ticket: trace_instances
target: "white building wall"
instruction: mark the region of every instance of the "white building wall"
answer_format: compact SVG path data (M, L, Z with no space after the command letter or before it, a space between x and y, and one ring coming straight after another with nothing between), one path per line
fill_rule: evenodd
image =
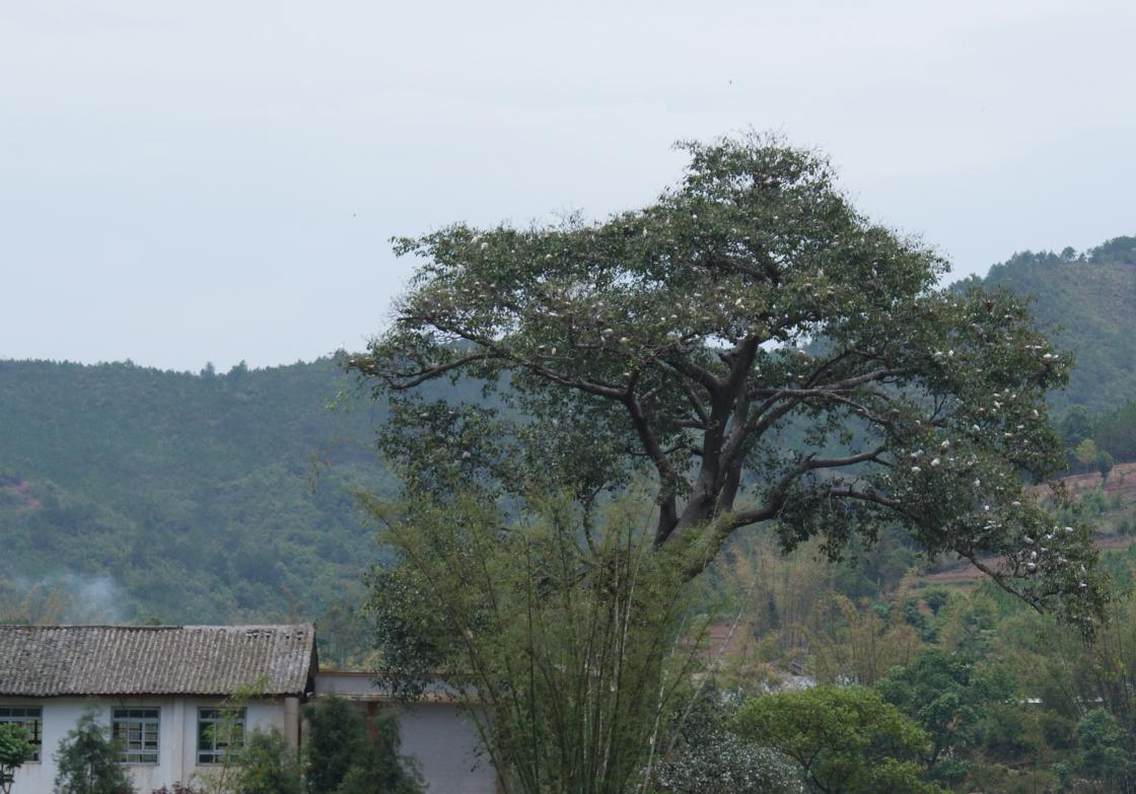
M425 703L402 709L398 712L403 754L415 759L431 794L490 794L497 791L495 771L486 755L478 751L480 742L475 725L452 704Z
M401 752L415 760L431 794L493 794L498 790L496 773L487 756L480 750L481 742L475 724L452 702L447 702L450 691L442 684L427 689L434 699L416 705L398 707L390 703L382 691L376 688L371 674L335 671L318 672L316 679L316 697L334 695L352 701L365 710L396 708L402 743Z
M216 767L196 765L197 715L199 707L217 706L221 701L215 698L103 698L95 699L61 698L38 699L2 697L0 705L35 705L43 708L41 761L27 763L16 772L12 794L52 794L56 772L53 756L59 743L74 726L87 708L94 707L101 723L109 727L112 707L160 708L159 763L155 765L128 765L129 770L139 794L149 794L152 790L178 782L189 783L195 775L216 771ZM277 730L285 734L285 711L283 698L248 703L246 710L246 730Z

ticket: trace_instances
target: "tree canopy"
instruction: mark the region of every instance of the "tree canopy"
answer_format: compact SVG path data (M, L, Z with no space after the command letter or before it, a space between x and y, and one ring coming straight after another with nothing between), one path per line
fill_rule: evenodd
M923 780L922 756L929 741L925 733L872 690L860 687L819 686L811 689L752 698L743 704L734 720L735 730L742 736L775 749L796 760L804 770L812 790L832 794L866 794L883 791L914 794L934 794L943 790Z
M1064 383L1071 362L1034 329L1025 306L1007 293L937 288L948 264L930 249L869 221L850 204L824 157L758 136L683 145L691 158L682 179L649 206L591 223L576 215L552 226L475 228L459 223L419 237L395 240L396 251L422 259L389 329L349 362L392 406L381 444L412 486L443 494L457 484L479 483L490 494L521 494L539 479L567 483L584 503L647 472L656 484L655 544L688 543L693 550L687 575L697 575L735 530L774 518L786 548L820 535L833 555L854 535L872 538L883 525L903 525L932 553L957 552L1039 608L1066 592L1082 597L1060 601L1080 617L1095 608L1091 550L1084 529L1058 527L1022 493L1022 483L1042 477L1062 463L1062 447L1048 427L1045 392ZM423 398L424 384L465 376L484 381L497 403Z
M976 741L977 730L989 704L1013 702L1015 692L1012 679L1002 671L976 667L975 660L964 654L949 655L939 650L929 650L922 653L908 666L894 668L877 686L883 697L921 725L930 737L930 746L924 760L930 767L944 758L958 755Z

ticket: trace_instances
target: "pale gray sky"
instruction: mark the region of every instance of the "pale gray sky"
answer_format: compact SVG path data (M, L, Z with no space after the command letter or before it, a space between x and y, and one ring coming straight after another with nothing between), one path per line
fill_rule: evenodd
M223 370L242 358L255 366L306 360L340 347L356 348L381 327L411 263L395 261L385 240L458 220L522 222L577 207L594 216L643 204L677 177L682 160L669 146L676 138L706 138L751 127L781 131L794 142L827 150L862 209L885 223L922 236L953 259L957 275L984 271L1016 250L1089 246L1136 229L1136 3L1047 0L692 2L377 2L250 0L0 0L0 357L114 361L197 370L209 359Z

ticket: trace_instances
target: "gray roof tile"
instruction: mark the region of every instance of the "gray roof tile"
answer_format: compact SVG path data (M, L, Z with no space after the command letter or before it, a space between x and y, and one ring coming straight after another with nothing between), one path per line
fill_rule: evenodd
M0 695L25 696L182 694L228 695L241 688L262 683L264 695L303 695L315 670L315 630L311 624L290 625L200 626L0 626Z

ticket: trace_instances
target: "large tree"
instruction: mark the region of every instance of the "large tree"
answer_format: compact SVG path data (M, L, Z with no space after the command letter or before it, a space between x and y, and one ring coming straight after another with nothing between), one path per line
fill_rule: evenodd
M416 238L395 240L396 251L422 260L386 331L349 362L393 407L381 443L413 486L438 492L475 483L493 494L521 494L538 479L569 485L584 504L647 471L656 491L655 545L689 544L688 575L696 575L737 529L774 519L786 547L818 534L834 554L854 534L872 538L884 523L906 526L929 553L957 552L1039 608L1057 600L1082 618L1097 604L1087 532L1058 526L1021 490L1061 463L1061 447L1048 426L1045 393L1064 382L1071 362L1033 328L1026 306L1008 294L938 287L949 266L934 250L869 221L850 204L824 157L758 136L684 145L691 158L681 181L648 206L591 223L576 215L550 226L475 228L459 223ZM430 385L444 378L481 380L497 397L467 403Z

